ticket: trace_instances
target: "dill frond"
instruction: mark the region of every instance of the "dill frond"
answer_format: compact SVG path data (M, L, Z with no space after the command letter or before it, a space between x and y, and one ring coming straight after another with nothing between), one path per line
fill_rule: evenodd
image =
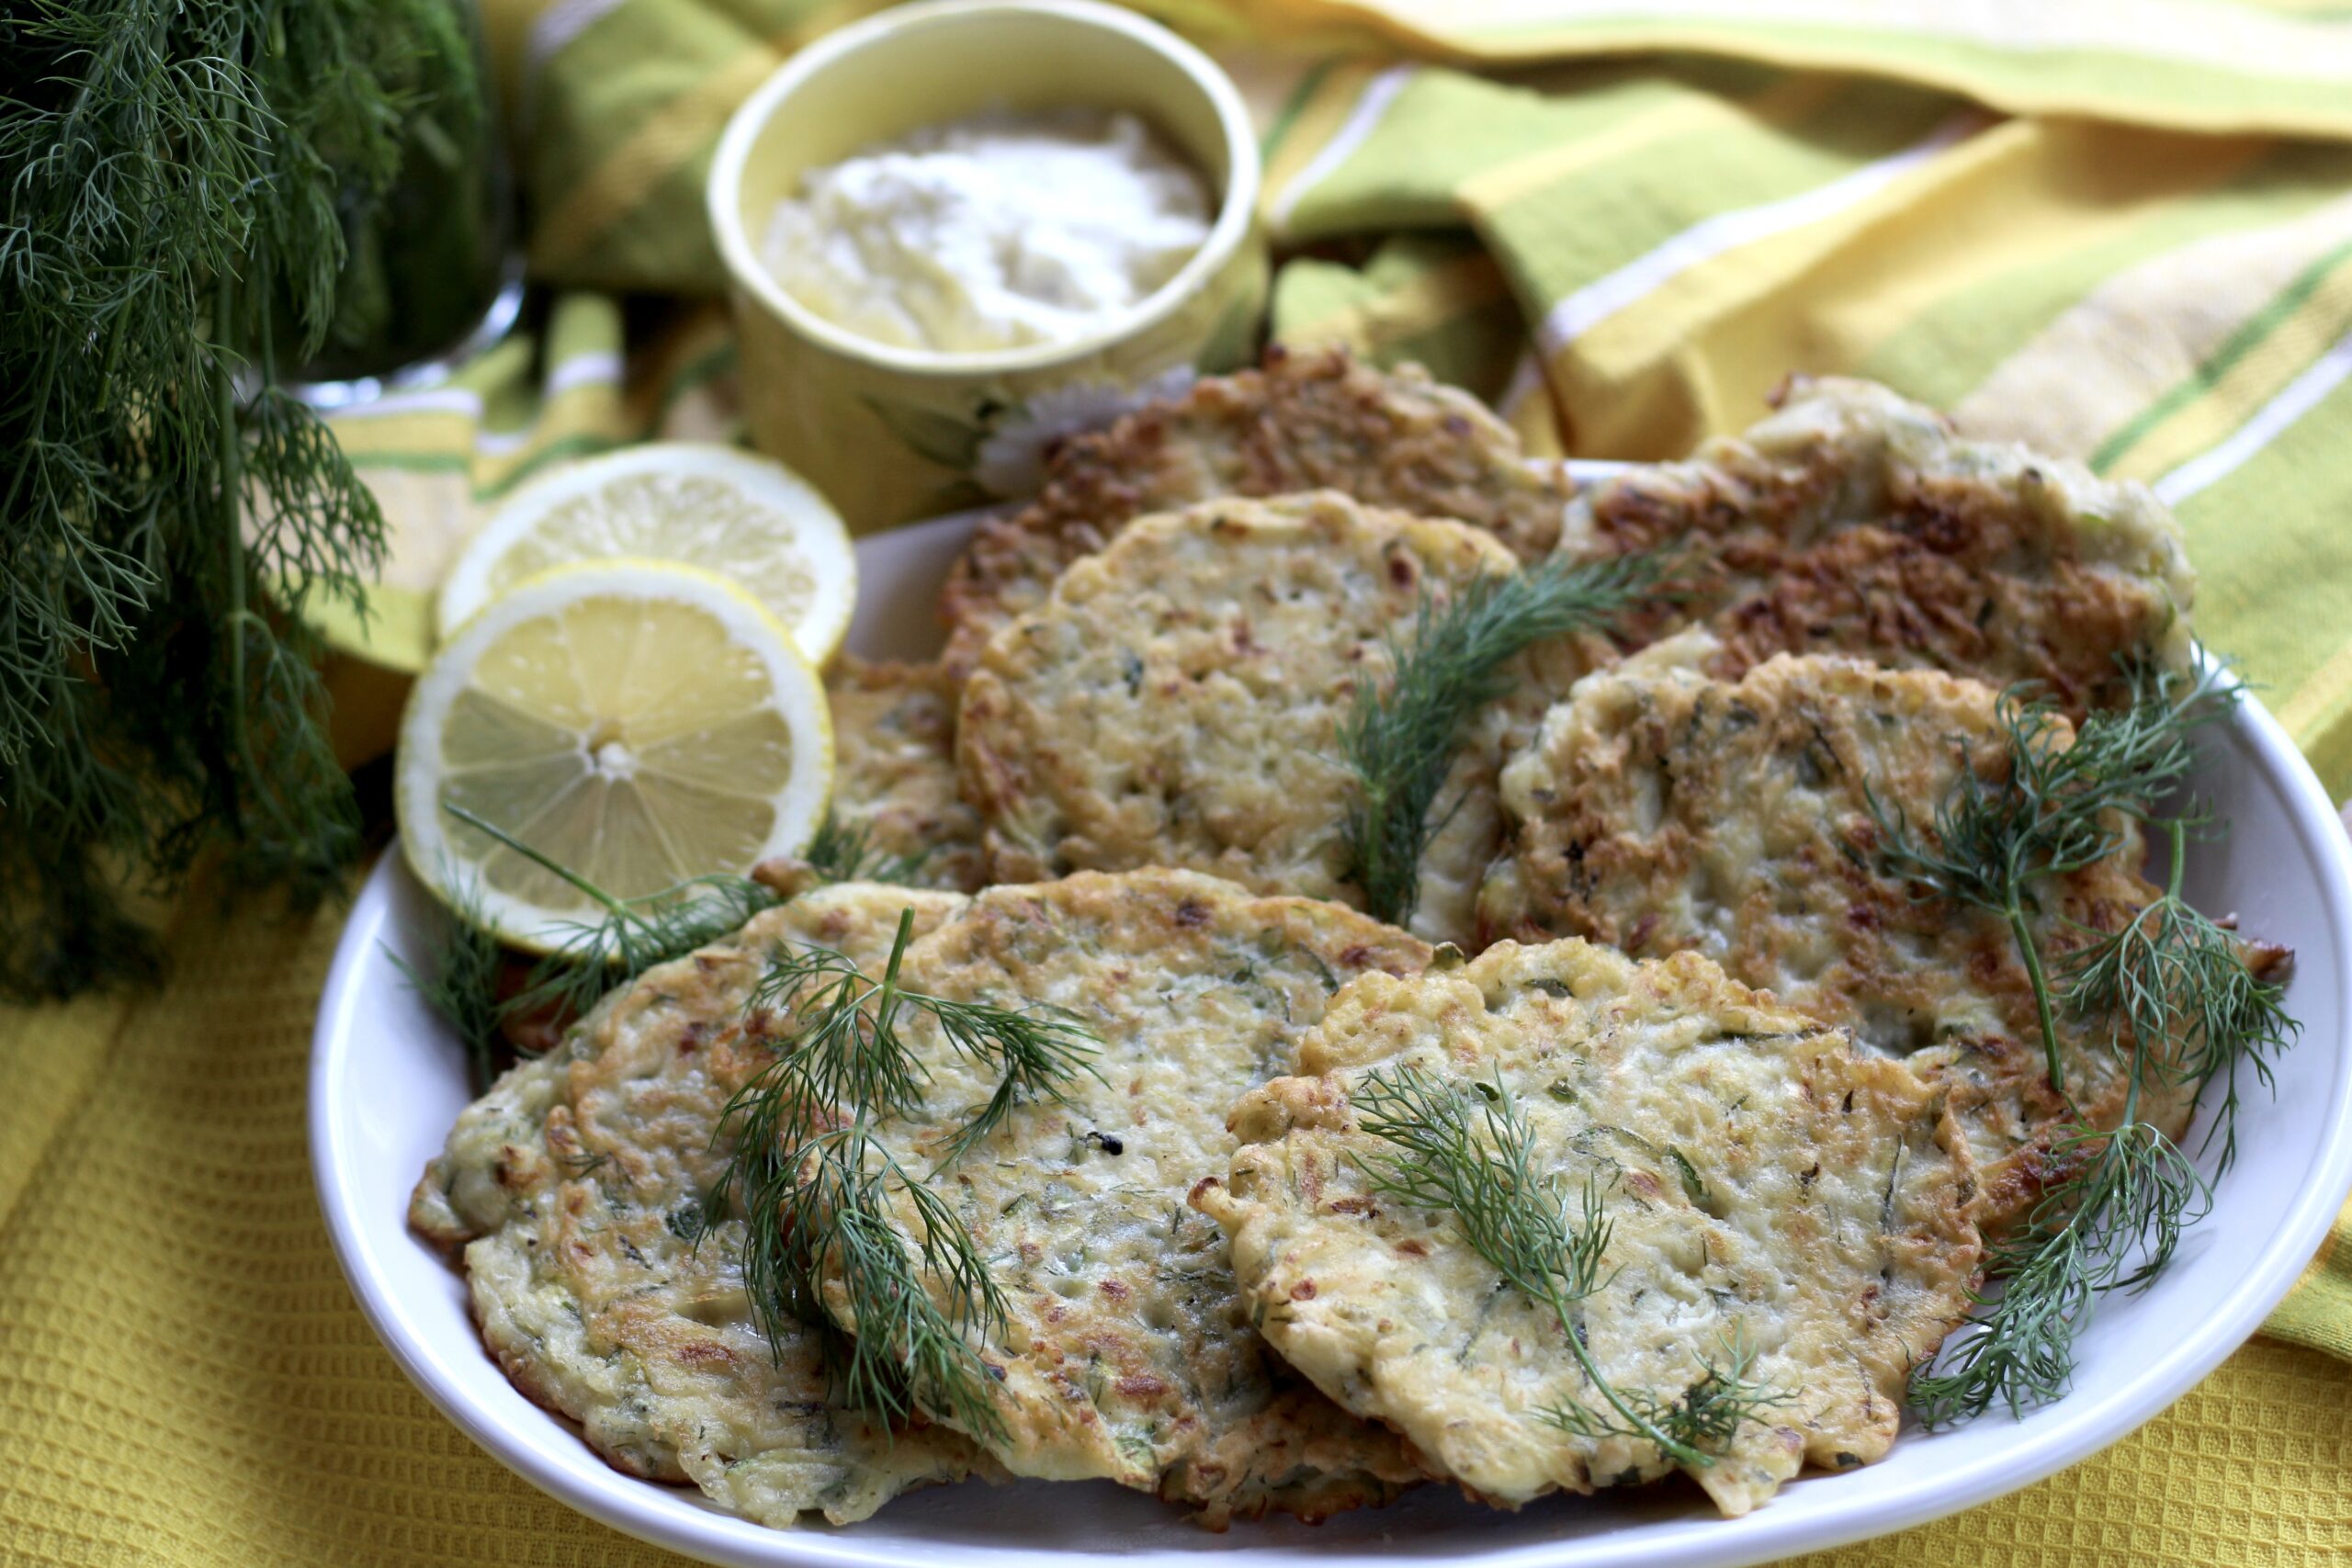
M2005 694L2000 707L2009 773L1990 784L1966 761L1925 837L1872 796L1883 864L1932 896L1996 914L2007 924L2032 986L2052 1088L2064 1089L2056 1033L2059 1016L2104 1034L2129 1065L2126 1107L2112 1132L2079 1122L2052 1142L2048 1157L2072 1173L2047 1188L2022 1225L1995 1247L1985 1260L2001 1291L1978 1297L1975 1322L1936 1362L1915 1372L1909 1399L1930 1425L1950 1424L2005 1404L2014 1416L2064 1393L2074 1368L2074 1347L2104 1294L2143 1287L2170 1261L2184 1230L2207 1211L2211 1189L2185 1154L2140 1114L2144 1092L2158 1080L2199 1090L2218 1077L2226 1092L2208 1144L2220 1139L2219 1169L2233 1162L2241 1066L2269 1082L2270 1060L2299 1031L2283 1009L2283 989L2255 976L2232 934L2187 904L2180 892L2191 815L2159 816L2193 761L2193 731L2227 715L2239 693L2223 670L2188 675L2141 660L2125 664L2127 703L2086 717L2070 746L2058 744L2059 720L2052 705ZM2117 852L2127 820L2155 827L2170 838L2168 887L2114 932L2099 933L2051 973L2032 927L2039 887Z
M741 928L753 917L785 902L782 895L752 878L734 874L706 874L639 897L624 899L605 892L582 875L467 808L445 801L442 809L579 890L605 912L600 920L574 924L556 949L536 964L520 990L503 1005L503 1017L546 1012L568 1020L584 1014L604 994L659 964L685 955Z
M504 950L482 922L479 886L469 880L452 880L452 910L446 914L431 958L422 971L387 946L383 951L403 976L406 983L457 1033L468 1058L469 1092L478 1097L489 1089L506 1010L497 996Z
M926 1409L944 1413L975 1435L1000 1435L1002 1422L989 1395L993 1376L970 1341L1001 1327L1004 1307L1000 1291L961 1223L936 1195L902 1170L876 1136L872 1115L862 1107L836 1125L829 1104L816 1100L802 1066L808 1053L787 1042L780 1055L731 1098L717 1134L732 1141L733 1152L718 1190L741 1202L747 1223L741 1265L754 1322L776 1351L805 1325L820 1332L839 1399L893 1426ZM831 1330L821 1288L828 1276L840 1281L854 1336ZM909 1199L921 1234L910 1244L893 1218L893 1195ZM946 1308L926 1285L924 1275L942 1281Z
M2004 1404L2013 1416L2064 1395L2075 1367L2074 1347L2103 1293L2143 1287L2168 1263L2186 1227L2207 1212L2211 1190L2182 1152L2158 1130L2132 1116L2110 1134L2083 1127L2052 1147L2054 1157L2091 1156L2081 1173L2046 1191L2021 1228L1992 1249L1987 1270L2003 1280L1998 1297L1979 1296L1980 1316L1935 1363L1921 1366L1911 1380L1908 1401L1929 1427L1954 1424Z
M1350 1093L1362 1129L1397 1151L1363 1158L1373 1190L1419 1209L1453 1215L1471 1248L1510 1287L1552 1311L1590 1385L1616 1419L1583 1411L1593 1435L1613 1431L1652 1442L1668 1457L1686 1466L1706 1468L1713 1456L1671 1429L1670 1411L1655 1400L1627 1396L1604 1379L1588 1347L1579 1304L1608 1284L1600 1270L1612 1233L1596 1177L1589 1172L1574 1218L1563 1183L1537 1168L1533 1131L1499 1079L1465 1089L1408 1064L1391 1074L1375 1069ZM1576 1431L1568 1407L1545 1414L1546 1422ZM1733 1402L1719 1402L1713 1419L1719 1424Z
M841 1291L854 1334L826 1337L838 1398L890 1424L928 1411L983 1438L1002 1434L993 1397L994 1374L973 1343L1001 1329L1005 1313L1000 1290L959 1215L924 1179L904 1169L877 1134L883 1122L920 1111L929 1076L900 1029L907 1016L930 1016L953 1051L998 1073L997 1090L945 1140L933 1173L959 1156L1025 1098L1059 1098L1063 1082L1090 1065L1100 1043L1061 1010L952 1001L905 987L901 969L915 921L912 908L903 911L882 976L871 978L842 953L815 945L778 951L744 1008L752 1028L789 1009L772 1059L730 1099L713 1138L733 1145L718 1190L739 1194L749 1220L741 1265L755 1319L776 1346L792 1325L831 1323L820 1294L829 1279Z
M1358 784L1343 829L1368 908L1375 917L1402 926L1417 905L1420 857L1444 818L1434 810L1456 752L1460 730L1476 711L1505 692L1504 664L1536 643L1606 626L1624 611L1659 594L1668 575L1668 564L1654 555L1627 555L1589 562L1554 558L1521 572L1480 577L1442 606L1425 592L1409 637L1391 643L1388 679L1361 687L1339 733L1340 749Z
M2164 824L2169 836L2171 863L2166 891L2129 922L2074 954L2064 977L2068 1009L2085 1021L2107 1020L2120 1047L2129 1041L2165 1043L2147 1067L2198 1093L2217 1077L2224 1085L2222 1103L2200 1149L2221 1141L2216 1170L2226 1171L2234 1160L2240 1068L2249 1066L2264 1087L2272 1085L2271 1059L2299 1036L2301 1026L2283 1009L2284 987L2256 976L2234 935L2187 903L2181 895L2188 823L2177 819Z
M869 881L904 885L918 885L927 852L906 854L887 853L872 844L870 825L841 826L830 810L802 857L812 871L825 882Z
M541 1016L565 1022L583 1015L605 994L662 963L684 956L737 931L756 916L788 901L786 895L751 877L720 874L700 876L631 900L613 897L569 868L467 808L447 803L443 809L580 890L605 912L601 919L575 924L555 950L538 960L512 996L498 998L498 943L482 926L478 890L469 884L456 886L452 900L459 918L446 935L433 975L454 976L418 987L474 1051L481 1021L486 1020L491 1042L508 1021ZM916 863L906 857L876 857L866 852L862 836L847 835L834 840L839 852L817 869L823 880L895 880ZM791 995L807 977L778 973L765 976L773 995ZM1018 1052L1046 1019L1038 1011L1036 1024L1010 1044ZM1045 1080L1023 1077L1019 1086L1030 1089Z
M1745 1340L1735 1337L1723 1342L1723 1359L1702 1359L1700 1374L1676 1400L1661 1400L1641 1390L1628 1391L1624 1399L1646 1422L1693 1450L1716 1456L1727 1452L1739 1429L1765 1410L1792 1402L1793 1393L1748 1378L1758 1353ZM1570 1434L1589 1438L1611 1437L1639 1438L1646 1434L1631 1425L1616 1423L1579 1404L1549 1407L1539 1413L1540 1419Z
M2088 716L2069 745L2060 743L2064 723L2055 705L2012 690L2000 697L1996 711L2007 771L1989 783L1964 754L1953 786L1937 806L1929 832L1920 833L1901 809L1865 789L1865 804L1876 829L1876 859L1888 873L1914 885L1920 897L1939 897L1997 916L2007 926L2031 986L2051 1086L2064 1089L2054 989L2033 923L2040 886L2098 863L2120 847L2124 820L2153 821L2163 799L2182 781L2193 760L2191 731L2225 716L2237 700L2237 688L2218 670L2188 675L2144 659L2122 666L2129 699L2122 707Z

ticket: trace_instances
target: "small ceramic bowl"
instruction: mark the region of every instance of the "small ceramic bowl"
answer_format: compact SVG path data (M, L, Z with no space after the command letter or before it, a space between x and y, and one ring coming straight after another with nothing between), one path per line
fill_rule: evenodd
M1227 370L1247 355L1267 292L1267 253L1254 220L1261 177L1255 137L1238 89L1208 58L1152 21L1088 0L942 0L888 11L825 37L796 56L740 107L722 135L708 179L707 209L729 278L741 344L741 386L752 440L822 489L855 533L867 533L1021 491L1045 439L1097 422L1144 389L1191 370ZM1032 112L1070 106L1135 112L1189 158L1220 196L1209 238L1168 285L1083 340L985 354L948 354L876 344L820 318L795 299L761 261L759 241L778 201L797 190L803 173L919 129L991 109Z

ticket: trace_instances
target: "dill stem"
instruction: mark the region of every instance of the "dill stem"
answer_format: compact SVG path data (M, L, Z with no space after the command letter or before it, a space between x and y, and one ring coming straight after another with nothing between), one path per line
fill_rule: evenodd
M2186 818L2173 818L2164 823L2169 840L2170 863L2168 868L2167 897L2177 900L2181 898L2185 866Z
M901 909L899 924L877 997L875 1014L878 1029L887 1030L894 1014L903 957L910 940L915 910L910 906Z
M526 857L541 868L554 874L606 909L613 916L626 919L631 913L626 905L560 863L536 850L466 807L446 800L441 803L443 810L490 836L494 840Z
M2046 969L2037 943L2030 929L2021 905L2013 889L2004 912L2030 978L2046 1056L2047 1073L2052 1089L2064 1091L2064 1072Z
M1643 1437L1657 1445L1663 1454L1679 1462L1702 1469L1713 1466L1713 1457L1668 1436L1649 1419L1632 1408L1600 1371L1585 1343L1581 1327L1557 1300L1551 1303L1566 1334L1572 1351L1591 1382L1607 1403Z

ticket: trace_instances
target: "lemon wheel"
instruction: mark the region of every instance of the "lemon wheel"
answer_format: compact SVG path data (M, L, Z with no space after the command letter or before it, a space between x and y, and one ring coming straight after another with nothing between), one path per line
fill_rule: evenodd
M813 488L774 461L730 447L690 443L660 443L636 446L567 467L526 485L495 511L469 543L446 578L436 609L443 640L502 594L551 568L601 559L650 559L721 571L790 631L804 655L820 666L838 649L854 604L856 577L854 547L842 519Z
M512 589L459 629L416 683L402 721L395 802L407 855L415 873L454 905L472 904L503 940L544 952L605 910L576 887L445 808L459 806L618 899L643 897L709 872L746 872L761 859L805 848L825 811L832 771L832 737L820 680L790 635L749 595L713 574L659 562L621 560L556 569Z

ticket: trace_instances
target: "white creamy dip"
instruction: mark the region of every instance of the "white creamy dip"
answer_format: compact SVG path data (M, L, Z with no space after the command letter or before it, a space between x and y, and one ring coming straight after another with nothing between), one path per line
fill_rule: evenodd
M923 130L805 175L800 192L777 205L765 235L763 259L785 288L814 313L858 335L889 345L954 353L982 353L1081 339L1153 293L1178 272L1206 239L1215 213L1202 176L1131 114L1075 109L1039 115L987 114Z

